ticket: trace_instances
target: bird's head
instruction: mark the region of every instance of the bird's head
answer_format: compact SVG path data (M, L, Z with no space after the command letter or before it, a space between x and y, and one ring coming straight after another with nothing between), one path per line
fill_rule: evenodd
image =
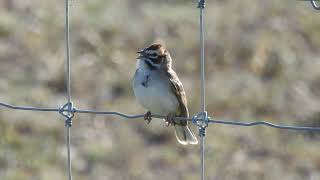
M170 55L168 51L163 45L155 43L156 44L151 44L151 45L137 52L140 55L136 58L139 59L141 61L151 69L164 69L171 68L171 60L172 62Z

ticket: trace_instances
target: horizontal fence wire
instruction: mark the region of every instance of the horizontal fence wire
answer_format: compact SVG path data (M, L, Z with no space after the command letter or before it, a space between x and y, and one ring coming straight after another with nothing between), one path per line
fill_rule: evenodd
M297 130L300 131L320 131L320 127L297 126L286 125L282 124L277 124L266 121L260 121L246 122L231 120L216 120L210 117L208 117L209 121L208 120L209 123L220 124L230 125L237 126L266 126L279 129ZM128 119L140 119L144 117L144 114L132 115L127 114L115 111L104 111L90 110L73 108L71 113L87 114L106 115L110 115L117 116ZM63 113L68 111L67 109L57 108L42 108L36 107L20 106L16 106L9 104L1 102L0 101L0 106L6 108L15 110L30 111L54 112L58 112L59 113L62 109ZM192 121L195 119L193 118L175 117L172 119L177 120ZM157 118L164 119L165 117L166 116L156 115L152 115L152 117ZM202 118L198 118L197 121L202 121Z
M59 112L59 108L44 108L32 107L28 106L30 107L24 106L16 106L5 103L0 102L0 106L11 109L18 110L33 111L38 111L53 112Z

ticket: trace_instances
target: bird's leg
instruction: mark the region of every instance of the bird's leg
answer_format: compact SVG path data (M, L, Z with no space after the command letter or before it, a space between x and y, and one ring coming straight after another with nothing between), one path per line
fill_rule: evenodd
M170 113L166 116L165 120L167 128L168 127L171 125L174 125L175 123L173 119L175 116L175 114L174 113Z
M150 123L152 119L151 114L151 112L149 111L145 113L144 118L144 119L147 123L148 125Z

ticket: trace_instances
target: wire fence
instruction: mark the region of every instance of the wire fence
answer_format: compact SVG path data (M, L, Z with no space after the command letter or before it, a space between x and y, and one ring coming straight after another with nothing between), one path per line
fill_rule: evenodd
M76 113L84 114L111 115L117 116L128 119L139 119L144 117L144 114L130 115L119 112L111 111L104 111L80 109L74 107L71 97L71 77L70 48L70 40L69 36L70 32L69 24L70 4L70 0L65 0L65 39L66 61L66 90L67 102L63 106L52 108L45 108L26 106L17 106L2 102L0 102L0 107L16 110L43 112L59 112L65 119L66 134L67 154L68 180L72 180L71 156L70 139L70 130L72 126L72 119ZM200 147L201 164L200 179L203 180L205 174L204 169L205 165L204 160L205 160L204 147L205 147L204 140L206 129L210 123L228 125L249 127L254 126L265 126L280 129L303 131L320 131L320 127L292 126L293 125L276 124L265 121L244 122L231 120L219 120L209 117L207 112L205 110L205 75L204 68L205 70L204 47L204 36L203 15L205 7L205 0L198 0L198 7L200 11L200 65L201 69L200 73L201 85L201 97L200 112L197 114L190 118L180 117L175 117L174 120L190 121L194 124L199 127ZM316 2L317 0L305 0L310 2L312 6L315 10L320 10L320 6ZM157 118L165 118L165 116L152 114L152 117Z

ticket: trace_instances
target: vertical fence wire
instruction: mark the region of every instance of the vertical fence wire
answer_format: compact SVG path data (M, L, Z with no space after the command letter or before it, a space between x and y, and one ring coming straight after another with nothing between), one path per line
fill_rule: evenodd
M201 112L204 112L205 110L205 70L204 53L204 41L203 18L203 14L204 6L201 5L203 0L200 0L199 3L199 7L198 5L200 12L200 53L201 63L200 61L201 69L200 77L201 79Z
M205 154L204 149L205 151L204 146L204 136L200 135L200 145L201 161L201 180L204 180L205 169L204 154Z
M71 74L70 69L71 71L70 58L70 40L69 36L70 34L69 19L70 9L69 11L70 6L70 2L69 0L65 0L65 34L66 62L66 76L67 96L67 108L68 108L66 120L66 127L65 125L66 132L66 136L67 154L67 158L68 176L68 180L72 180L71 160L71 156L70 139L70 133L72 113L71 90Z
M200 74L201 84L201 102L200 109L202 113L203 122L201 123L204 123L204 118L205 118L204 114L206 110L205 109L205 69L204 50L204 40L203 17L203 13L205 5L205 0L199 0L198 2L198 6L200 13L200 22L199 26L200 30L200 62L201 70ZM205 162L204 161L205 152L204 141L205 141L204 137L205 131L203 127L199 127L200 146L201 164L201 180L204 180Z
M71 156L70 141L70 129L69 127L65 127L66 132L66 136L67 152L67 158L68 174L68 180L72 180L72 176L71 163Z
M69 0L65 0L65 40L66 46L65 44L66 50L66 74L67 84L66 82L67 90L67 98L69 104L71 101L71 75L70 56L70 30L69 19L70 9L69 11L70 2Z

